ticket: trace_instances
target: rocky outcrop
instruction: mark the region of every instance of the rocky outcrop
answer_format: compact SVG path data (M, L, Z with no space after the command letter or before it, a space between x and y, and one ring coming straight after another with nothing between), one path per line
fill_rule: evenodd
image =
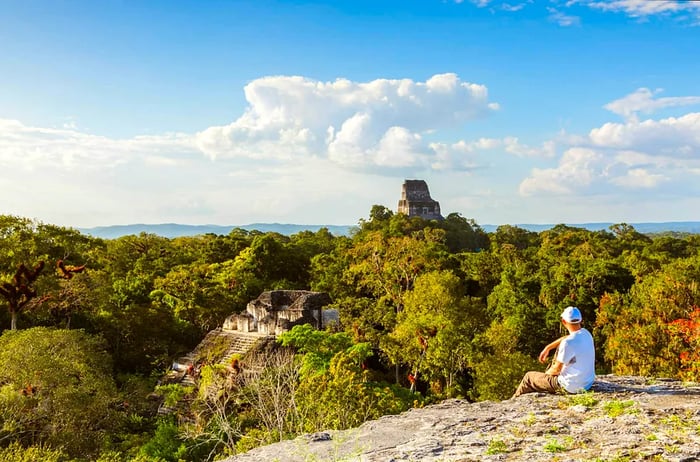
M367 422L355 429L340 431L325 431L259 448L225 460L233 462L272 461L298 462L307 461L443 461L621 461L700 461L700 384L685 384L671 380L634 377L599 376L592 392L580 395L557 395L531 394L504 401L471 403L461 400L448 400L442 403Z

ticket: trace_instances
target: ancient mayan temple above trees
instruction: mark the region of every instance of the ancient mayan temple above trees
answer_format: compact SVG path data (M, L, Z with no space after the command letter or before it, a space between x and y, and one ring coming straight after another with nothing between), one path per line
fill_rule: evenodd
M398 213L402 213L412 217L417 216L429 220L435 219L440 220L444 219L441 214L439 202L431 198L427 183L423 180L405 180L402 187L402 193L398 205Z

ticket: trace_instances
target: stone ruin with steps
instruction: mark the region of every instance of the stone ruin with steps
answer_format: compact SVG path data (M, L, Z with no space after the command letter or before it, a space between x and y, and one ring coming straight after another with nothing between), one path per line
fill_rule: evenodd
M200 366L207 364L223 364L230 368L233 359L236 355L241 356L248 352L258 343L273 342L276 336L291 329L295 325L309 324L318 329L323 329L332 324L340 322L337 310L323 309L332 301L327 293L301 290L273 290L263 292L258 298L249 302L245 310L239 313L230 315L224 322L222 327L210 331L192 352L175 360L169 373L161 382L170 383L179 383L183 385L195 385ZM159 413L166 414L174 410L161 405Z

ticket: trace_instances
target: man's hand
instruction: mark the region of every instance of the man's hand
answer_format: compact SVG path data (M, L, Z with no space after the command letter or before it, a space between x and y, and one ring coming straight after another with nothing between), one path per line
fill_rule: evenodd
M560 374L564 364L558 361L554 361L552 365L545 371L545 374L549 375L556 376Z

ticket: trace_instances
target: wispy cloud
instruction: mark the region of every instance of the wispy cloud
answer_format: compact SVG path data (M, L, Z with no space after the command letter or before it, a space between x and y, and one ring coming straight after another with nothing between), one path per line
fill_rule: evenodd
M666 108L693 105L700 105L700 96L670 97L665 97L659 98L655 96L663 91L659 89L652 92L649 88L639 88L638 90L624 97L606 104L604 108L627 119L637 119L639 113L650 114L658 110Z
M666 17L675 19L694 26L700 25L700 1L694 0L561 0L549 0L549 5L542 3L542 11L550 21L564 27L576 26L581 24L580 8L586 8L605 13L618 13L642 21L646 21L653 17ZM469 3L480 8L490 7L493 12L499 10L509 12L517 12L532 4L537 4L532 0L513 3L491 0L454 0L456 4ZM579 8L575 14L570 11L575 8Z
M529 4L533 2L520 2L522 3L513 4L505 3L501 4L500 9L510 12L516 12L521 10L527 6Z
M30 170L42 167L48 167L63 170L83 170L112 168L130 161L146 153L158 154L166 152L171 155L180 152L193 152L195 148L194 138L184 134L166 134L158 136L141 136L123 140L85 133L71 128L49 128L29 126L16 120L0 119L0 161L3 165Z
M669 180L669 178L662 174L651 174L648 170L641 168L636 168L628 171L626 175L617 177L612 179L611 182L622 187L634 189L646 188L648 189L656 187L661 183Z
M546 141L539 147L529 146L521 143L517 137L508 136L503 138L482 138L472 141L461 140L454 143L430 143L430 149L436 153L431 168L438 171L472 171L486 167L481 163L479 155L489 151L500 151L520 157L534 157L549 158L555 156L555 141Z
M581 22L579 17L571 15L566 14L556 9L557 8L547 7L547 11L549 12L549 20L555 22L561 26L567 27L580 25Z
M678 1L666 0L589 0L581 3L583 3L591 8L607 12L623 13L630 17L642 21L646 21L653 17L671 17L693 26L700 25L700 2L693 0L682 0Z
M588 6L605 11L623 12L632 17L643 17L657 15L664 15L682 12L687 12L696 14L700 13L700 5L695 1L650 0L611 0L603 1L595 0L585 2Z

